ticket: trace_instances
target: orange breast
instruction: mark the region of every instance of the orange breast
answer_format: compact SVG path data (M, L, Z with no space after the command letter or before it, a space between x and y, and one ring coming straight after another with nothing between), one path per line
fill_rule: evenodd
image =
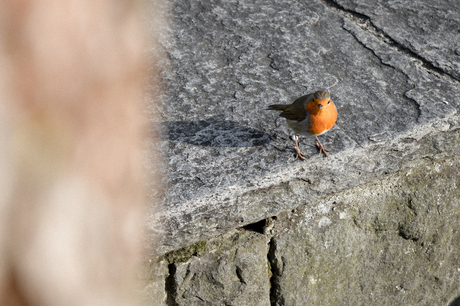
M331 104L326 107L321 108L323 109L318 109L311 112L309 110L310 116L309 129L311 133L317 135L321 134L325 132L333 127L337 119L337 111L335 106L331 101Z

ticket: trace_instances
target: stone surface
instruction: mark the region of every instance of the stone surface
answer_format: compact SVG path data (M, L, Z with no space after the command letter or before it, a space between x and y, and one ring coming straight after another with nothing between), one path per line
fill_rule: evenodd
M441 305L457 306L460 298L460 199L460 153L446 157L443 153L429 158L430 153L442 143L446 142L460 145L460 129L455 132L442 133L437 139L423 139L432 146L422 146L406 170L386 175L378 180L336 193L321 200L301 206L265 220L168 254L160 260L163 276L169 275L166 281L169 296L168 305ZM164 273L165 261L170 263L169 273Z
M306 203L311 203L328 195L377 179L383 175L404 169L410 165L416 151L425 144L420 141L423 137L454 130L460 125L457 113L460 102L459 83L453 78L441 77L424 63L391 46L334 6L332 1L276 1L261 0L223 1L205 0L198 2L171 0L168 4L170 21L167 35L161 41L169 58L162 63L164 88L162 109L150 109L152 116L161 118L163 141L157 146L164 154L164 203L161 211L151 213L147 222L151 233L162 237L162 241L154 244L151 254L162 254L220 234L234 228L266 218ZM339 112L337 125L320 139L333 153L326 159L319 157L312 138L303 137L300 144L302 151L312 157L306 163L294 159L290 130L276 113L264 110L269 104L293 102L297 97L320 88L329 90ZM384 26L400 32L405 27L388 19ZM445 41L435 41L447 49L454 41L446 36ZM372 1L361 1L360 12L371 5ZM408 9L405 16L417 19L417 12ZM439 61L446 60L442 52L433 52ZM357 9L351 2L341 3L350 10ZM393 1L387 6L394 9L399 2ZM457 11L445 10L445 14L456 15ZM384 2L375 0L376 5L385 6ZM429 0L419 2L429 7ZM457 150L447 145L447 151ZM381 16L375 11L375 18Z
M459 3L452 1L310 0L240 0L195 2L170 0L168 35L161 39L168 58L162 62L163 108L150 110L152 118L160 118L162 141L154 146L164 154L164 201L162 210L150 213L148 224L151 233L162 237L150 251L150 256L164 254L157 284L166 284L169 305L458 305L460 300L460 192L458 188L460 164L460 94L458 45ZM300 147L311 158L306 162L295 160L289 131L283 119L264 109L270 104L291 102L300 96L321 88L330 92L339 112L337 125L319 139L332 153L327 159L319 156L312 138L301 138Z
M220 237L208 241L199 256L191 256L186 262L173 262L172 279L170 285L172 305L200 305L269 306L270 302L269 298L270 288L268 262L267 256L269 238L261 234L247 231L234 230Z
M408 170L387 176L381 180L338 193L311 205L304 206L278 216L273 229L275 233L272 239L270 253L274 282L273 305L446 305L460 295L460 230L458 226L460 219L460 190L457 185L460 180L460 155L449 158L436 160L426 160Z
M441 69L445 72L460 81L460 33L459 29L460 11L460 2L455 0L438 1L416 0L400 0L396 1L378 0L332 0L346 9L362 14L370 18L371 23L386 34L403 47L413 52L434 66Z

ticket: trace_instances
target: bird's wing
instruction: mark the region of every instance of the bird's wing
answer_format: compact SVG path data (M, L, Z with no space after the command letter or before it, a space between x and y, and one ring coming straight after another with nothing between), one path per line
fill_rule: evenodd
M289 120L302 121L306 118L308 113L305 107L309 100L313 98L313 94L309 94L301 97L296 100L279 115Z

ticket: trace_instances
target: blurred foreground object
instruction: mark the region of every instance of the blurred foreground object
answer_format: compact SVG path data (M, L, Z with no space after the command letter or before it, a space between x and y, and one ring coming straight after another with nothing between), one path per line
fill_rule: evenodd
M0 2L0 273L0 305L131 305L137 303L134 279L142 248L142 229L146 186L143 164L145 134L143 112L143 89L146 73L146 44L140 16L141 4L135 1L123 0L20 0L16 1L4 0Z

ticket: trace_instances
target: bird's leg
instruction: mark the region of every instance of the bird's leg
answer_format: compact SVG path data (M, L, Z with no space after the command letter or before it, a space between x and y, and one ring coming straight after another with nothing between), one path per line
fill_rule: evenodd
M297 155L296 154L296 159L299 158L303 160L305 160L304 156L305 157L309 157L307 156L301 152L300 151L299 147L298 146L298 137L299 136L295 135L293 137L294 142L295 140L295 145L294 150L296 151Z
M325 152L330 152L330 150L325 149L320 142L317 136L315 136L317 141L316 144L316 145L320 151L319 154L321 154L321 152L325 154L326 157L328 157L327 153Z

